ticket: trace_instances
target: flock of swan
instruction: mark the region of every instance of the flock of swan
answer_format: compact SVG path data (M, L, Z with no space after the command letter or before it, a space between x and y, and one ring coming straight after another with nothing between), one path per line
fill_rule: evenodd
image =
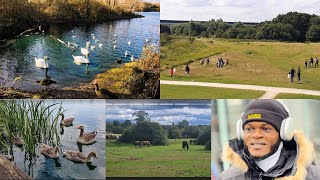
M85 64L89 64L90 62L88 57L90 53L90 51L94 51L97 47L102 48L103 44L102 43L98 43L99 41L96 36L95 34L91 34L92 39L95 44L96 45L91 45L91 41L90 40L86 42L86 46L84 47L80 47L80 51L83 56L76 55L72 55L74 62L78 65ZM35 61L36 67L43 69L46 69L46 73L49 68L49 64L48 63L49 57L45 56L43 58L39 58L35 57ZM63 43L74 52L79 46L79 45L73 42L69 42L65 43L62 41L58 39L59 41ZM132 62L135 61L134 55L132 54L127 50L125 50L124 55L125 58L131 55L130 59ZM112 43L113 45L113 49L117 49L117 42L115 39ZM119 64L123 63L122 62L122 58L118 58L115 62ZM129 39L127 43L129 47L132 43ZM74 35L71 36L74 40L77 36ZM149 42L148 38L147 40L146 38L146 42ZM117 34L115 34L114 37L117 37Z

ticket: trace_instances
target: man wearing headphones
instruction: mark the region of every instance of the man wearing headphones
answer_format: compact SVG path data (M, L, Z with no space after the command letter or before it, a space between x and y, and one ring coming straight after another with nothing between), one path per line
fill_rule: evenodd
M293 130L293 123L288 109L277 100L267 99L258 99L250 102L246 108L237 124L237 138L229 141L229 145L224 153L224 160L230 162L232 167L222 172L218 179L223 180L271 180L275 179L296 180L320 180L320 169L313 164L315 152L311 143L306 139L302 133Z

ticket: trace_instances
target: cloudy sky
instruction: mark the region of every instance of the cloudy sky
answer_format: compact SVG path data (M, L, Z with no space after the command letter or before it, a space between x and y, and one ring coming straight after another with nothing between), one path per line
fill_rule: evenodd
M279 14L284 14L288 12L294 11L312 14L320 15L320 0L161 0L161 9L160 20L194 20L205 21L213 19L217 19L221 18L225 21L230 22L235 22L239 21L246 22L260 22L273 19Z
M171 99L171 101L161 100L160 106L156 103L150 103L150 101L146 101L149 103L143 105L135 103L136 104L124 103L114 103L107 105L106 117L106 121L111 122L115 120L123 121L126 120L133 120L136 118L131 116L135 112L139 110L143 110L147 112L152 121L158 122L163 125L175 123L185 120L189 121L189 125L210 125L211 119L211 106L210 101L193 101L188 102L184 101L182 102L177 100L173 102Z

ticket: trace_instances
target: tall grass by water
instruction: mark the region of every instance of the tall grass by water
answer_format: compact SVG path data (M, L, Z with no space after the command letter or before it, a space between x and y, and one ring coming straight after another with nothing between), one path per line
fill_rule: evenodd
M62 108L61 103L56 103L49 105L45 105L43 101L14 100L10 100L6 101L0 101L0 128L2 133L2 137L6 138L1 140L2 145L3 145L12 153L13 144L12 139L15 137L21 137L24 143L23 147L26 153L31 157L36 155L38 145L41 143L44 143L52 145L57 145L60 143L59 132L59 126L57 126L59 115L63 111Z

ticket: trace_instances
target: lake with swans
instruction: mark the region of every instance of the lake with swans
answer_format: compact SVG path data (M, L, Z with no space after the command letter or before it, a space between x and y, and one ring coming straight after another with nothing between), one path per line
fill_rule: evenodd
M37 81L40 81L46 77L46 69L37 68L35 58L43 60L46 55L48 58L46 62L48 64L47 75L52 80L57 82L50 87L64 88L62 87L74 87L92 81L97 74L122 65L116 62L121 58L122 63L134 61L141 56L142 50L145 45L151 45L159 47L160 33L159 27L160 21L160 12L142 12L143 18L136 18L111 21L99 24L74 25L64 24L56 25L58 24L51 25L47 31L38 33L26 34L17 39L16 42L5 49L0 51L0 85L7 87L12 86L21 89L30 91L44 89ZM91 63L87 64L76 63L73 56L80 56ZM82 51L88 50L90 54L86 57Z

